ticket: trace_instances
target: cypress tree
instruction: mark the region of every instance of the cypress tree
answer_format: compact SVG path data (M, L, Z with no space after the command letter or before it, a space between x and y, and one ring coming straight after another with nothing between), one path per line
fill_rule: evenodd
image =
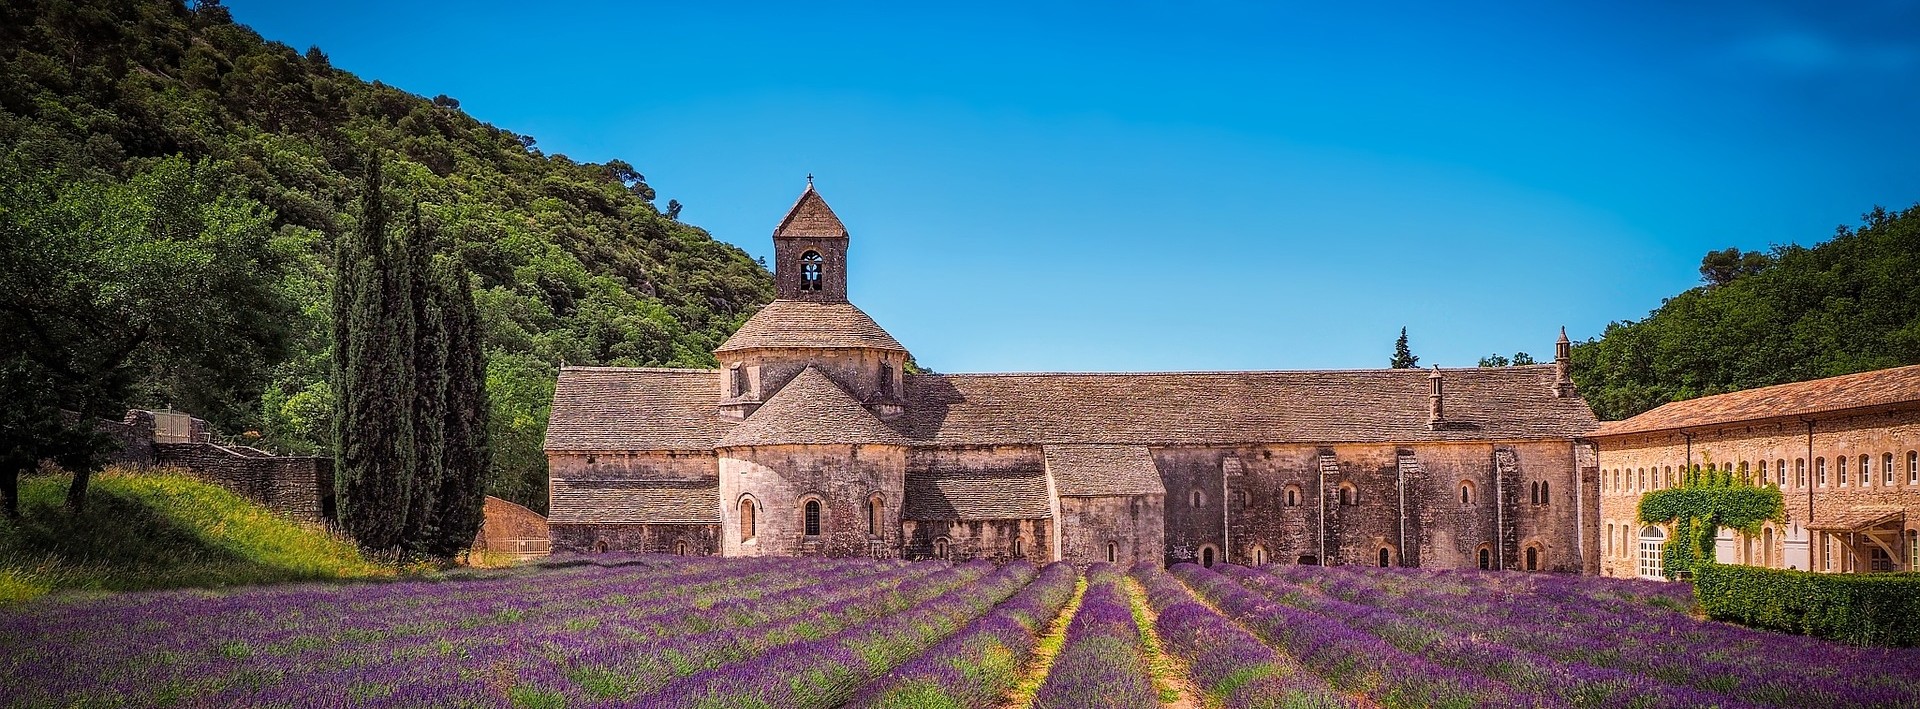
M443 474L437 501L437 526L429 551L436 556L450 557L471 546L483 520L484 482L491 465L489 434L490 405L485 387L486 366L480 322L469 284L469 275L455 258L442 259L437 273L444 304L446 342L446 391Z
M388 235L389 214L385 201L381 161L376 153L369 159L362 198L360 223L339 273L335 294L335 366L336 372L335 463L340 522L362 547L377 551L398 551L404 546L413 461L411 348L413 344L412 305Z
M1408 341L1406 328L1403 327L1395 344L1395 350L1390 362L1390 367L1397 369L1408 369L1417 367L1419 358L1411 353Z
M448 346L443 318L446 302L432 256L436 238L424 227L417 202L412 208L402 267L411 307L407 314L411 322L411 416L413 439L404 539L409 552L426 553L433 535L444 460L444 436Z

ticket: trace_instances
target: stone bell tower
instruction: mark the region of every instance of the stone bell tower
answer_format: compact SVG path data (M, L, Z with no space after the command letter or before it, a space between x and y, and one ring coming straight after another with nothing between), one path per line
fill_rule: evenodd
M807 186L796 203L774 232L775 256L775 280L778 299L831 303L847 303L847 257L849 238L845 227L815 189L810 175Z

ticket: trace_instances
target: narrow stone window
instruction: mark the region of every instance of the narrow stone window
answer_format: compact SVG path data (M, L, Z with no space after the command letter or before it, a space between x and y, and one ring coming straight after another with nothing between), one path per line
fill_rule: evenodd
M1284 495L1285 505L1288 507L1297 507L1300 502L1300 491L1298 486L1290 485L1285 488Z
M823 259L820 254L814 251L807 251L800 257L801 275L800 290L818 291L822 289L823 281Z
M1835 460L1835 467L1839 485L1844 486L1848 485L1850 481L1848 471L1848 456L1837 456Z
M869 499L867 513L868 535L880 536L882 528L882 518L884 511L884 499L878 495L874 495Z
M687 556L689 548L687 542L683 540L676 543L674 555L683 556Z
M1116 542L1110 541L1106 547L1106 555L1108 563L1118 563L1118 546Z
M1539 484L1539 504L1544 506L1550 504L1550 481L1541 481Z
M934 545L934 554L937 559L948 559L950 554L950 543L945 537L935 538Z
M1774 528L1770 527L1764 528L1762 538L1762 565L1766 567L1772 567L1774 564L1773 559L1774 537Z
M602 540L597 542L595 546L596 553L607 553L609 548L607 541Z
M1202 546L1200 557L1201 565L1209 568L1215 564L1216 552L1212 545Z
M1909 530L1906 532L1908 556L1908 571L1920 571L1920 531Z
M1822 457L1817 457L1814 464L1818 486L1824 487L1828 486L1826 458Z
M1892 453L1884 453L1882 458L1883 484L1889 486L1894 485L1895 481L1894 458Z
M1779 486L1784 487L1788 486L1787 469L1786 460L1777 458L1775 467L1777 482Z
M1481 570L1492 570L1492 560L1490 547L1482 546L1478 551L1478 565Z
M807 500L804 505L803 522L803 531L805 536L819 536L821 532L821 503L817 500Z
M1342 483L1339 488L1339 504L1346 506L1352 506L1357 505L1358 501L1357 489L1350 483Z
M1795 459L1795 487L1807 487L1806 467L1806 463L1805 459Z
M1378 552L1377 558L1378 562L1378 566L1383 568L1391 566L1391 553L1389 549L1383 547Z
M1862 486L1867 486L1871 484L1871 479L1870 460L1869 456L1863 454L1858 457L1860 482Z
M1460 482L1459 491L1460 500L1462 505L1472 505L1477 503L1477 491L1473 482L1464 480Z
M1529 503L1535 505L1539 504L1539 482L1529 482Z
M1268 563L1267 552L1263 546L1259 545L1254 545L1251 550L1252 554L1253 565L1257 567L1262 566Z
M1197 489L1190 490L1190 506L1197 508L1204 506L1206 501L1204 491Z
M1920 452L1912 451L1907 452L1907 480L1908 484L1920 484Z
M751 497L742 497L739 502L738 508L740 529L740 540L744 542L753 539L757 534L756 511L755 503Z
M1606 542L1606 549L1602 551L1605 555L1614 553L1614 539L1616 526L1612 523L1608 523L1607 528L1607 533L1605 538Z
M730 392L730 396L735 397L743 396L746 390L747 379L745 370L738 362L729 367Z
M1024 552L1023 541L1017 538L1012 541L1012 557L1016 559L1024 558Z
M882 395L886 397L892 397L894 393L893 390L893 369L890 363L883 361L880 367L879 380L879 389Z
M1525 552L1525 570L1530 571L1538 571L1540 568L1540 556L1539 549L1535 547L1528 547Z

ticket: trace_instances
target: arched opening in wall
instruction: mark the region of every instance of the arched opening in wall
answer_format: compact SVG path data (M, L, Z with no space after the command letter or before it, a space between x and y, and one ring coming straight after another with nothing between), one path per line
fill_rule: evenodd
M1664 579L1663 570L1663 548L1667 537L1665 531L1656 525L1645 525L1638 534L1638 575L1643 578L1654 579Z
M1118 563L1118 546L1116 542L1110 541L1106 546L1106 559L1108 563Z
M1491 548L1487 545L1483 545L1477 550L1478 566L1481 570L1493 570L1492 553Z
M1539 547L1529 545L1524 552L1524 570L1529 571L1537 571L1542 568L1543 560L1543 553Z
M1616 525L1610 522L1607 527L1603 551L1603 555L1612 555L1614 552L1615 544L1614 542Z
M740 541L745 542L753 539L757 533L756 504L752 496L742 496L738 502L738 512L740 532Z
M1818 486L1823 487L1828 486L1826 458L1817 456L1814 460L1815 475Z
M1023 540L1017 538L1012 541L1012 558L1017 559L1024 558L1024 545Z
M1859 456L1858 460L1861 485L1866 486L1871 483L1870 457L1864 454Z
M1384 568L1392 566L1392 553L1389 548L1383 547L1377 552L1377 566Z
M1268 552L1262 545L1256 544L1251 547L1250 552L1253 566L1262 566L1268 564Z
M1459 487L1459 495L1460 503L1464 506L1469 505L1473 505L1477 503L1477 492L1475 484L1471 481L1465 480L1461 480ZM1618 480L1617 469L1615 479Z
M1773 554L1774 540L1774 527L1768 526L1763 529L1762 538L1761 556L1762 566L1770 568L1774 566Z
M946 559L950 558L950 543L948 539L944 537L939 537L934 540L934 556L938 559Z
M1540 502L1540 489L1538 481L1529 483L1529 503L1537 506Z
M878 494L870 495L867 506L867 533L872 536L880 536L884 528L882 520L884 512L884 498Z
M1920 484L1920 452L1912 451L1907 452L1907 480L1908 484Z
M1284 490L1284 504L1288 507L1297 507L1300 503L1301 492L1299 486L1295 485L1287 485Z
M1806 467L1806 463L1805 459L1795 459L1795 487L1807 487Z
M816 499L807 499L803 506L803 535L808 536L820 536L822 527L822 506L820 501Z
M1890 486L1894 485L1896 481L1895 475L1894 456L1891 452L1883 454L1882 459L1883 481L1883 485Z
M1550 504L1550 481L1541 481L1539 484L1539 504L1544 506Z
M1785 459L1777 459L1775 462L1775 477L1779 486L1785 488L1788 484L1788 472Z
M818 252L810 250L800 256L800 273L801 277L800 290L821 291L824 278L824 260Z
M1190 498L1190 506L1196 508L1203 507L1206 503L1206 496L1204 491L1196 488L1190 491L1189 500Z
M680 556L687 556L689 552L689 546L687 542L683 540L676 542L674 550L674 554Z
M1340 484L1338 493L1339 503L1344 506L1352 506L1358 504L1358 498L1357 489L1351 482L1344 482Z
M1298 565L1316 566L1320 565L1319 559L1313 555L1300 555L1296 561Z
M1200 562L1203 567L1210 567L1214 565L1217 555L1216 549L1211 545L1202 545L1200 552Z

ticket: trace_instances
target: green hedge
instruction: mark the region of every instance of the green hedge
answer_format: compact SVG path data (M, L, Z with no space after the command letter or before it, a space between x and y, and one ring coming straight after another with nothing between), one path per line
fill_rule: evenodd
M1806 634L1858 645L1920 646L1920 573L1831 574L1711 563L1698 565L1693 584L1697 600L1710 617L1759 628Z

